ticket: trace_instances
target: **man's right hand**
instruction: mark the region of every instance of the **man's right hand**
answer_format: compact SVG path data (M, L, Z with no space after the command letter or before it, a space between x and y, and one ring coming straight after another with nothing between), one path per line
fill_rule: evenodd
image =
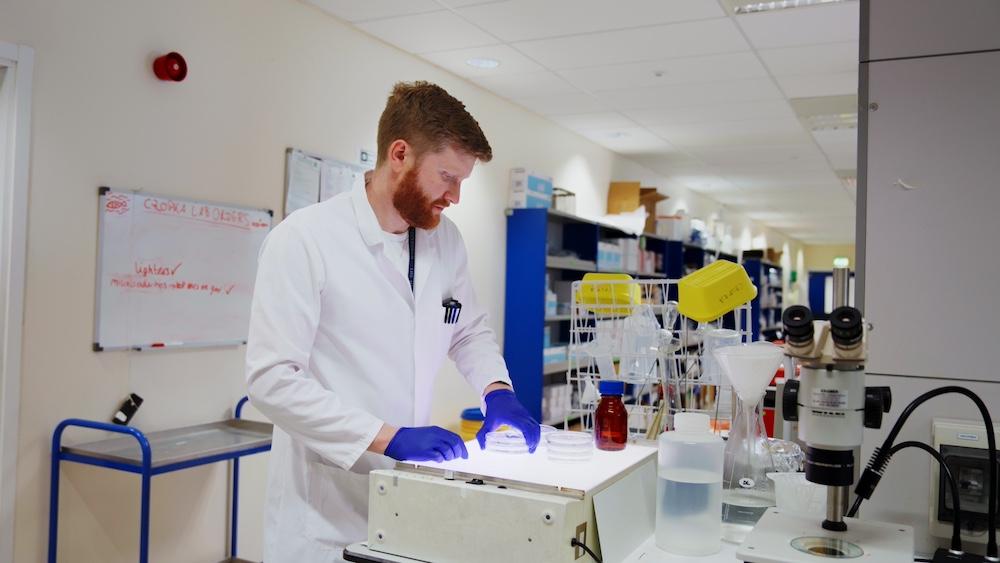
M444 461L459 458L468 459L468 452L465 445L460 436L443 428L434 426L424 427L403 427L398 430L384 451L385 455L399 461Z

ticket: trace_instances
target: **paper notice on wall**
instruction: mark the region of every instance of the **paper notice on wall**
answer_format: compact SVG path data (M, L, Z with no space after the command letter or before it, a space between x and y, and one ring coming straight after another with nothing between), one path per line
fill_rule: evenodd
M324 201L340 193L348 192L355 186L357 182L363 181L363 172L356 167L350 166L335 162L323 161L320 171L320 182L319 201Z
M287 180L285 210L285 217L296 210L318 202L320 194L321 174L321 161L297 151L292 151L289 155L287 163Z

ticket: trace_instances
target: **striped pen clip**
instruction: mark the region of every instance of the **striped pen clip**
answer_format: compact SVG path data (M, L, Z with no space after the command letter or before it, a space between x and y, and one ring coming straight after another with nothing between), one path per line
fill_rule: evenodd
M444 309L444 323L449 324L453 324L457 323L461 312L462 304L455 299L450 298L443 301L442 305Z

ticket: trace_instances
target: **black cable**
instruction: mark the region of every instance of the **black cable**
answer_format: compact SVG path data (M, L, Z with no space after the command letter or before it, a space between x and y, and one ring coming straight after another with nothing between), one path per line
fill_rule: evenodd
M996 440L992 420L988 410L979 396L964 387L956 386L946 386L923 393L909 404L900 415L881 447L876 448L855 490L858 497L847 516L855 516L863 498L870 498L882 475L890 457L893 443L912 412L923 403L935 397L946 394L955 393L964 395L975 403L981 414L987 432L989 464L988 473L989 486L988 513L988 540L986 557L991 561L997 561L996 521L997 511L996 503L997 499L996 480L997 457Z
M571 538L571 546L575 547L579 547L586 551L597 563L603 563L602 559L597 556L591 549L581 542L576 538Z
M928 453L938 462L950 485L954 501L955 516L953 523L953 529L951 545L951 551L959 553L963 552L961 541L961 531L959 489L958 484L941 454L925 443L913 441L908 441L893 446L889 451L888 456L890 458L900 451L911 447L920 449ZM859 507L864 498L859 495L856 499L849 514L856 516Z
M953 530L951 544L951 551L962 554L963 550L961 540L961 528L960 515L961 513L958 484L944 458L940 453L925 443L913 441L907 441L896 445L890 451L890 456L894 455L903 449L911 447L917 448L923 450L932 456L939 463L941 470L945 474L950 485L954 502L954 507L955 515L953 519Z

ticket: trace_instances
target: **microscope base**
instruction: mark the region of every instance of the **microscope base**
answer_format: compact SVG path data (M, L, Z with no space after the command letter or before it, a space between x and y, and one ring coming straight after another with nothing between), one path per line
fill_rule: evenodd
M838 550L819 546L811 553L801 551L792 546L793 541L800 538L815 538L817 544L826 540L839 540L844 543L844 551L850 551L851 547L859 548L863 553L860 560L865 561L894 562L913 561L914 537L912 527L888 523L863 521L851 518L844 519L848 527L847 532L835 532L824 530L821 525L822 518L812 515L799 514L770 508L737 551L737 559L746 563L822 563L844 558L824 553Z

